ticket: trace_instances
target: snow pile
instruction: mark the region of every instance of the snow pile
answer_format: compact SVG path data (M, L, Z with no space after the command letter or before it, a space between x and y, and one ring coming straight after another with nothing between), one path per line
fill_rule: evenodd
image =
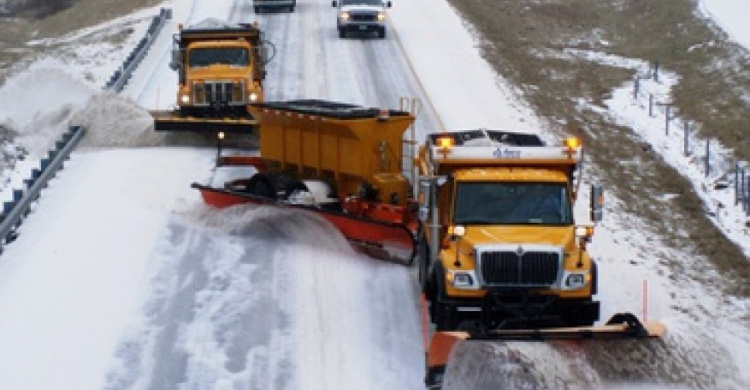
M182 217L174 218L149 263L160 265L152 282L144 318L132 326L127 338L119 344L115 368L109 373L106 388L191 388L240 387L287 389L331 389L344 382L352 388L389 389L416 389L422 387L418 373L423 368L417 310L408 304L412 293L404 267L380 263L355 255L338 231L314 214L247 205L218 211L202 206L182 213Z
M153 119L149 113L130 99L108 92L101 92L91 97L88 103L72 116L71 122L86 127L86 136L80 145L84 147L132 147L155 146L163 145L166 137L164 134L156 133L153 128Z
M587 363L576 347L566 348L566 342L463 342L456 347L451 355L451 363L446 370L446 379L443 388L447 390L491 389L550 389L563 388L572 390L577 389L591 389L600 388L601 383L597 374Z
M67 129L67 125L75 112L86 104L95 91L88 86L76 80L58 67L47 67L43 64L39 64L28 71L15 76L9 79L0 91L0 100L3 104L0 108L0 124L14 131L18 136L15 142L33 155L42 156L46 153Z
M694 334L678 330L664 339L600 340L525 342L463 342L454 349L446 374L445 390L468 389L551 389L555 388L576 389L619 389L623 388L672 389L704 388L709 389L742 390L744 386L736 366L725 364L732 359L721 346L705 343L709 336L704 332L698 332L703 338L704 342L695 342ZM680 336L688 333L691 337Z

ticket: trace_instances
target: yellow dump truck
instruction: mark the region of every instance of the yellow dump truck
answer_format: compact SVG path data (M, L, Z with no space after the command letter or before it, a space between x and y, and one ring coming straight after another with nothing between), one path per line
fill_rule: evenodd
M182 28L174 35L172 55L170 67L178 73L178 87L176 99L176 109L164 111L153 111L154 128L158 131L229 132L243 131L248 133L257 122L250 113L249 104L263 101L263 88L262 83L265 76L264 66L268 61L273 46L263 40L262 34L257 26L248 24L236 25L226 25L210 19L188 28Z
M422 289L429 303L430 316L438 331L460 329L468 323L488 329L591 325L599 319L599 303L593 299L597 289L597 267L585 248L593 233L593 225L575 225L572 207L578 194L578 178L582 149L575 138L560 146L546 146L537 135L479 129L431 135L419 152L417 162L420 178L418 250L419 276ZM593 187L591 213L595 223L601 216L601 188Z

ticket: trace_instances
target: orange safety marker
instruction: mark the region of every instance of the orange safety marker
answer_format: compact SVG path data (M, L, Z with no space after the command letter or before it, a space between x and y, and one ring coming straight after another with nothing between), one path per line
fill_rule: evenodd
M643 317L643 322L649 321L648 320L648 282L645 278L642 283L642 295Z

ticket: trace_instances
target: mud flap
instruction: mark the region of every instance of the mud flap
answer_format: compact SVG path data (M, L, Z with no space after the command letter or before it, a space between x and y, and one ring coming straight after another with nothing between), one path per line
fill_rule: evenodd
M322 209L312 206L290 204L277 200L257 196L247 193L224 189L215 188L194 183L191 186L199 190L205 203L219 208L248 203L268 205L281 207L301 209L313 212L325 218L339 230L354 248L372 257L382 260L399 264L411 265L416 253L416 242L410 230L405 225L368 219L350 215L340 212Z

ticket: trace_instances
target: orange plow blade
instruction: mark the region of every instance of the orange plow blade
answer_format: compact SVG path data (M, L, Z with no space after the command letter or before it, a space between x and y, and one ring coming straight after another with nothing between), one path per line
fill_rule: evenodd
M351 215L340 212L321 209L313 206L291 204L232 190L216 188L193 183L192 187L199 190L205 203L220 208L249 203L300 209L314 212L324 218L339 230L354 248L372 257L386 261L406 265L411 264L416 253L416 242L410 230L402 224L379 221Z
M459 343L467 341L534 341L557 340L586 340L650 338L663 338L666 334L666 328L662 323L655 321L640 322L635 315L629 313L620 313L613 316L605 325L598 326L534 329L507 329L487 330L480 333L476 333L461 331L439 332L434 333L428 347L426 359L427 369L425 379L425 383L429 389L439 389L442 384L445 370L450 358L450 354Z

